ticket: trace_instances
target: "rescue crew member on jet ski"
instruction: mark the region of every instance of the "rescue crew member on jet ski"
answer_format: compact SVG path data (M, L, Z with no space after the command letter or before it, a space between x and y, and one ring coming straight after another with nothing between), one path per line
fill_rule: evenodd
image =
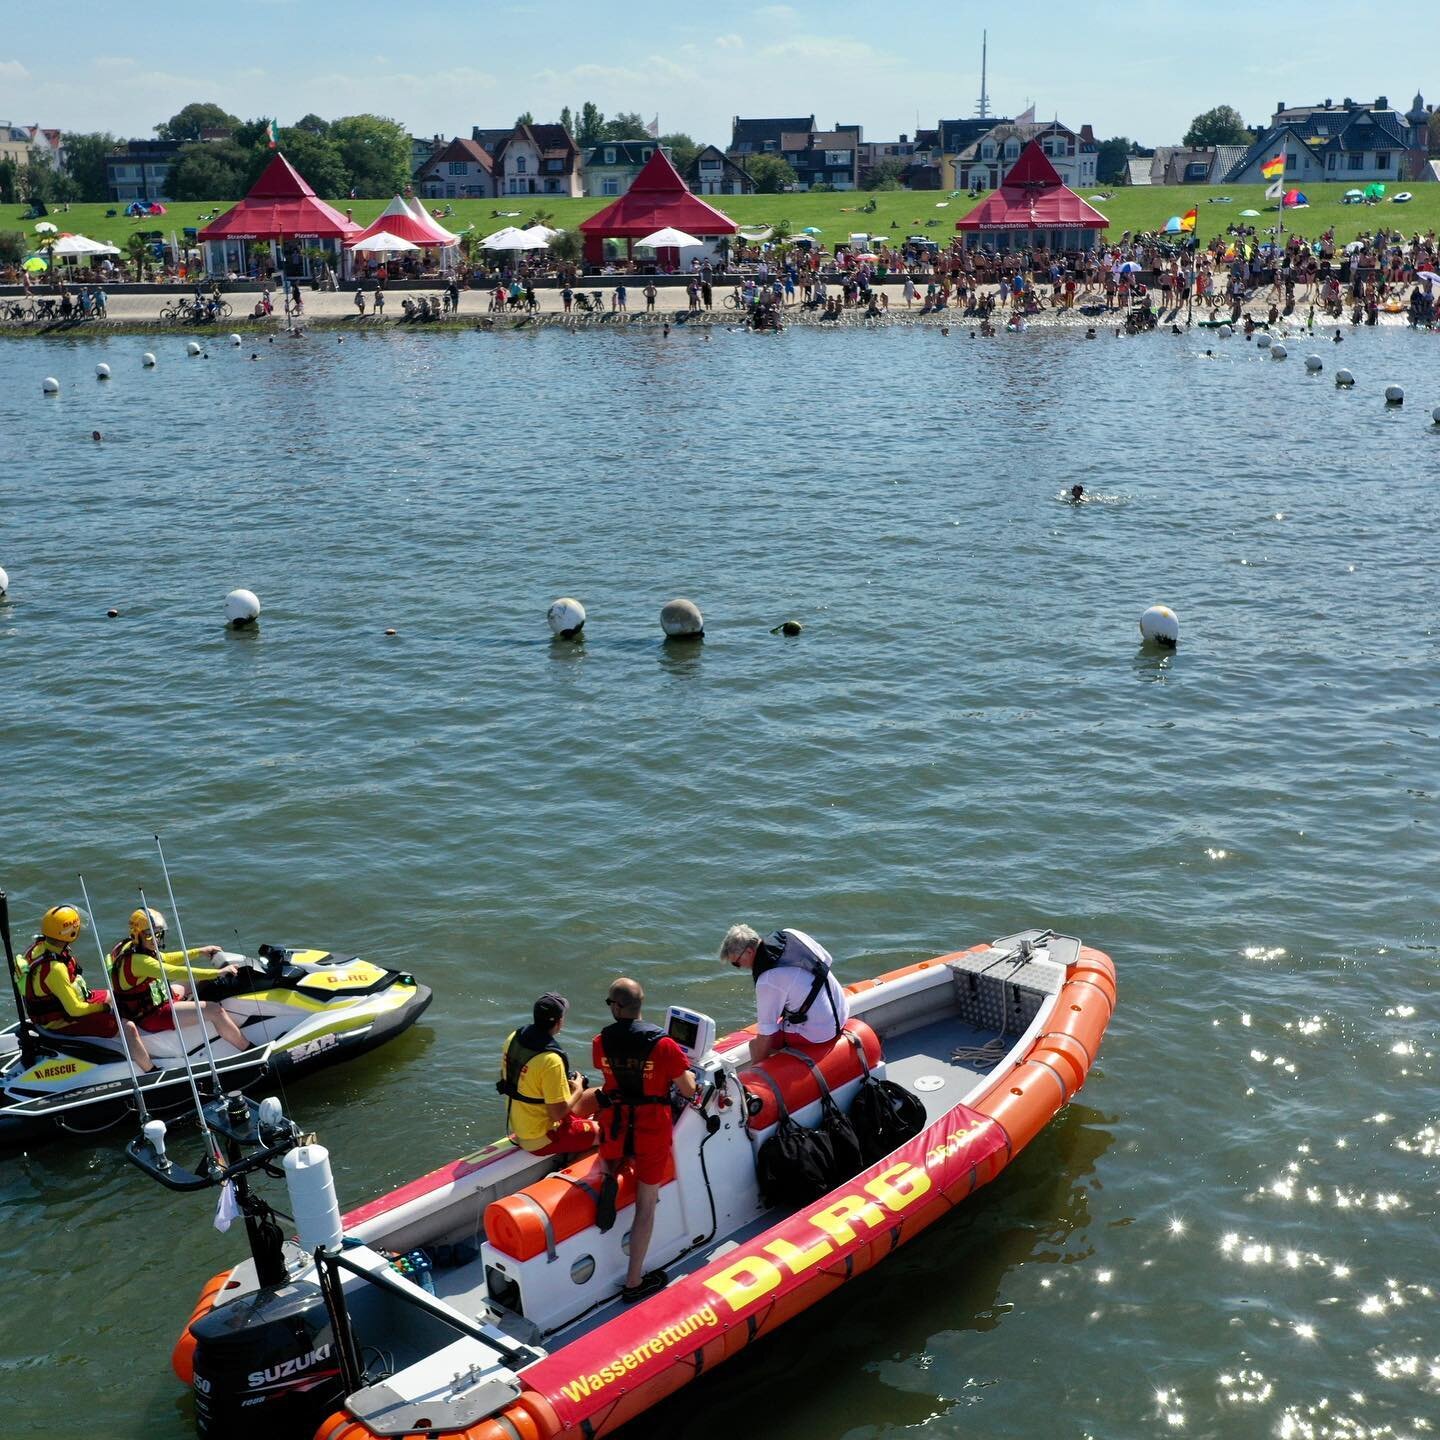
M597 1205L597 1226L606 1232L615 1224L619 1174L627 1167L634 1167L635 1205L629 1243L628 1272L620 1298L631 1304L663 1289L668 1278L663 1270L644 1271L644 1261L653 1233L658 1198L672 1146L673 1118L670 1096L672 1086L687 1100L694 1097L698 1086L684 1051L660 1027L642 1022L643 989L636 980L620 977L611 982L606 999L613 1021L593 1039L592 1055L603 1076L598 1098L603 1136L600 1152L604 1177Z
M69 946L81 934L82 918L74 906L62 905L49 908L41 919L41 933L25 953L22 962L24 1007L31 1021L40 1028L64 1036L115 1038L120 1034L107 990L91 990ZM133 1021L124 1020L124 1036L132 1062L142 1072L151 1072L155 1065Z
M594 1092L587 1091L584 1075L570 1069L568 1058L556 1039L569 1005L564 996L546 992L533 1004L533 1024L512 1032L506 1040L497 1090L507 1097L507 1125L517 1146L535 1155L563 1155L590 1152L600 1141L600 1125L581 1115L594 1112Z
M810 936L796 929L780 929L764 940L750 925L738 924L727 930L718 954L721 960L752 972L757 1010L757 1035L750 1043L750 1060L757 1063L786 1044L787 1039L822 1046L838 1039L849 1016L848 997L832 973L833 961L828 951Z
M212 1026L219 1038L239 1052L251 1049L251 1043L219 1003L189 996L185 963L188 956L196 983L235 975L238 968L230 964L217 968L192 963L221 953L221 946L211 945L192 948L187 952L156 952L157 944L163 945L167 931L166 919L158 910L139 908L130 917L128 938L116 944L109 954L110 976L121 1015L149 1034L178 1028L181 1024L197 1030L200 1016Z

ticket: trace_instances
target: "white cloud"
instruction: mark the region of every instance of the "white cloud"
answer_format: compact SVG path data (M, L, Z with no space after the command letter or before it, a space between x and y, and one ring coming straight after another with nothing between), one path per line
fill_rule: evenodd
M744 47L743 37L737 34L729 33L714 37L711 42L717 49L739 49ZM691 45L685 49L694 49Z
M800 19L797 11L791 6L783 4L773 4L757 8L753 13L753 17L756 21L783 24L796 23Z
M18 61L0 61L0 79L15 83L23 82L31 77L23 64Z

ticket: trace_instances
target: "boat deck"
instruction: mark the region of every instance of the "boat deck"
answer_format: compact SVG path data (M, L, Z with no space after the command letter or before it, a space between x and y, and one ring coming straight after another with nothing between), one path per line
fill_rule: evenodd
M1013 1038L971 1025L952 1014L885 1040L885 1077L917 1095L926 1107L927 1120L933 1122L964 1099L1007 1053ZM433 1273L437 1295L463 1313L488 1318L515 1338L533 1343L539 1339L528 1321L503 1311L497 1317L486 1309L488 1297L482 1261L477 1260L463 1267ZM672 1281L703 1268L776 1224L778 1215L768 1211L751 1224L692 1251L665 1266ZM600 1327L626 1309L618 1295L544 1338L543 1343L552 1350Z

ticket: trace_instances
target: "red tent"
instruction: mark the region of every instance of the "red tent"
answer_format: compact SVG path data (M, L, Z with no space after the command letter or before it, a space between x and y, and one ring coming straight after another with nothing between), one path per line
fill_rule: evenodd
M419 216L407 206L398 194L383 213L368 226L347 237L345 243L348 247L383 231L422 247L431 249L457 244L458 237L445 229L421 210Z
M579 224L585 239L586 260L596 263L603 259L603 239L616 237L631 243L668 226L698 237L736 234L738 227L727 215L692 194L667 156L658 147L633 181L627 193L607 207Z
M362 228L316 197L312 187L278 151L258 178L245 198L198 233L201 241L292 239L296 237L346 238Z
M1065 185L1038 142L1031 140L998 188L955 224L957 229L967 233L967 243L974 244L989 234L998 248L1010 248L1013 241L1048 245L1052 249L1084 249L1094 242L1095 233L1108 228L1108 219Z

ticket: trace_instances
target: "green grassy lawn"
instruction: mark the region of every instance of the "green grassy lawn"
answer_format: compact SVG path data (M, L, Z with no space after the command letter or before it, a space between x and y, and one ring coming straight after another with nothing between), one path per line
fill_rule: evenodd
M861 192L714 198L714 203L744 227L787 219L795 230L814 225L832 245L854 232L894 234L922 233L941 241L954 237L956 221L975 204L964 195L903 191L878 193L875 213L859 213L869 197ZM1264 229L1276 224L1275 202L1263 199L1263 186L1222 187L1176 186L1117 188L1095 206L1111 221L1110 235L1157 228L1194 205L1198 210L1198 235L1203 240L1222 230L1247 207L1260 211L1260 219L1247 222ZM1286 228L1314 237L1333 225L1340 243L1383 224L1410 232L1440 229L1440 184L1415 183L1409 204L1342 205L1343 184L1315 185L1308 189L1310 208L1286 213ZM108 205L73 205L68 213L55 209L50 217L61 229L122 246L135 230L163 230L166 237L187 227L203 228L202 216L227 207L220 202L171 204L164 216L131 221L121 213L107 219ZM485 234L506 224L522 224L540 210L550 214L558 227L571 228L609 202L597 198L574 200L543 197L508 197L495 201L457 201L447 227L458 230L473 224ZM22 221L23 206L0 206L0 229L16 229L33 236L35 223ZM357 222L368 223L386 207L384 199L337 203L337 208L352 207ZM520 210L519 219L494 214Z

